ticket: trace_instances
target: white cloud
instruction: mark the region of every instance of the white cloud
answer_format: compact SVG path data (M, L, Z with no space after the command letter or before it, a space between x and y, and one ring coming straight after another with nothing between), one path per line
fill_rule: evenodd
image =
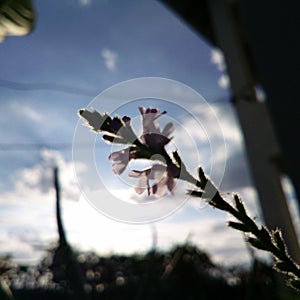
M221 88L225 88L224 89L229 87L230 85L230 79L228 75L223 74L218 80L218 84Z
M10 108L16 113L21 116L22 116L22 118L26 117L30 120L36 122L42 122L44 118L44 116L39 112L35 109L25 104L19 102L13 101L11 102L10 103Z
M225 59L223 53L220 49L214 48L211 51L211 63L215 64L219 72L224 73L219 77L218 81L218 85L222 88L224 89L229 88L230 84L230 79L226 72L227 69Z
M211 51L211 63L215 64L216 65L218 70L221 71L225 71L226 69L226 65L223 53L220 49L216 48L213 48Z
M237 142L241 141L242 137L234 111L234 109L229 102L227 105L222 104L220 105L214 104L210 104L210 112L207 108L200 104L193 107L194 109L194 113L201 122L204 128L206 128L209 134L209 139L218 138L224 136L226 140L231 140ZM220 127L221 128L223 132L220 131Z
M79 0L79 5L83 7L88 6L91 4L92 0Z
M187 214L184 219L181 218L191 210L190 204L170 217L154 224L138 225L129 225L116 222L105 217L98 213L82 199L73 208L68 210L68 212L65 216L65 223L67 228L69 228L69 238L78 248L86 250L93 250L102 254L107 254L112 252L123 253L141 252L146 251L153 245L153 227L155 228L157 236L157 247L164 250L169 249L174 246L189 241L196 245L201 249L207 251L214 261L222 264L229 265L243 263L249 263L249 254L246 248L243 235L239 232L227 227L228 216L223 212L213 210L210 206L193 213L198 214L198 218L189 219ZM78 220L80 220L80 226L78 226Z
M222 176L221 172L225 171L225 173L235 166L226 166L226 163L239 153L239 160L243 159L244 146L242 134L238 125L233 109L230 104L226 105L221 105L211 104L209 110L206 105L193 105L193 115L196 119L192 119L190 116L179 120L180 124L176 127L173 135L175 145L178 145L179 152L182 158L189 170L194 171L198 165L201 165L208 174L212 169L212 179L217 180ZM233 185L237 178L234 177L229 179ZM237 164L242 162L236 161ZM246 185L251 183L247 182Z
M78 200L79 196L79 190L76 183L74 175L73 167L72 163L67 163L60 154L56 151L45 149L40 152L41 158L41 162L31 167L22 169L17 172L12 178L15 188L15 192L23 194L32 193L32 191L38 190L43 193L48 193L52 189L53 185L53 171L54 167L59 167L59 172L61 184L63 187L62 192L64 197L74 200Z
M104 61L104 63L106 67L109 71L114 72L116 70L116 66L118 58L118 54L116 52L106 48L104 48L101 53L102 57Z

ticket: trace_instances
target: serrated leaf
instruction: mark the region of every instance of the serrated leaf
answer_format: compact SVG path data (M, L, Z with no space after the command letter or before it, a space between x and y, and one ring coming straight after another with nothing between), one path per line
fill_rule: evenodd
M294 279L290 279L287 281L287 285L297 290L298 291L300 291L300 280L298 279L292 278Z
M208 180L202 168L200 167L199 166L198 173L199 179L200 181L203 185L204 188Z
M271 243L271 237L269 232L266 228L262 226L262 227L259 232L260 232L261 238L263 240L264 240L269 243L270 241Z
M124 125L123 121L121 120L119 116L115 116L114 118L110 120L109 126L110 132L117 134L120 134L119 131Z
M259 240L256 238L249 237L247 240L252 246L258 249L263 250L269 251L268 247Z
M274 266L275 268L283 272L293 272L294 269L293 268L290 263L283 261L279 261L274 264Z
M182 162L177 150L176 150L172 152L172 155L179 167L180 165L181 167L181 162Z
M241 198L240 199L239 195L235 194L234 196L235 204L237 210L244 215L248 214L247 213Z
M203 191L189 190L187 190L187 194L188 194L195 197L200 197L201 198L203 194Z
M249 230L249 229L245 224L237 222L229 221L228 224L228 226L240 231L245 232L249 232L252 230Z
M122 138L121 137L117 137L109 135L103 135L103 139L108 142L110 143L119 144L128 144L128 142Z
M109 129L109 125L111 121L111 120L110 116L106 114L102 115L96 111L89 111L85 109L80 109L78 112L79 116L84 119L85 119L87 125L97 132L104 131L110 132Z
M284 241L282 235L281 231L277 229L276 231L272 232L272 237L277 247L281 250L285 252L286 252L286 246Z

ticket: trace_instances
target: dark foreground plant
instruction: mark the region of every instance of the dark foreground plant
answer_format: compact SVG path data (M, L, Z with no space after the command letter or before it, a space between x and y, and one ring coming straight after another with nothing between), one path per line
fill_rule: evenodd
M177 150L170 153L166 151L165 147L172 139L170 136L174 129L173 123L168 123L162 131L155 119L166 113L165 111L161 112L156 108L147 108L139 107L142 119L142 133L138 138L131 125L131 120L127 115L122 118L116 116L113 118L106 114L101 115L96 111L90 111L83 109L79 110L79 115L86 120L88 125L95 131L99 133L104 133L103 139L110 143L127 145L123 150L114 152L110 154L109 158L112 162L113 171L116 175L120 175L124 171L131 160L142 159L146 159L153 162L151 166L142 170L134 170L129 172L130 177L139 178L135 190L139 195L146 191L148 195L162 196L167 188L168 193L173 193L175 186L175 179L185 180L196 187L186 192L192 196L201 198L214 208L225 211L235 217L236 221L229 221L227 226L245 233L247 242L252 246L258 249L268 252L274 256L274 268L288 276L288 285L299 291L300 289L300 267L292 259L289 254L280 229L271 230L264 226L258 226L253 219L249 217L243 202L239 195L233 194L233 204L226 201L214 184L206 175L200 166L198 170L198 179L194 178L188 171L181 158ZM153 179L154 183L150 185Z

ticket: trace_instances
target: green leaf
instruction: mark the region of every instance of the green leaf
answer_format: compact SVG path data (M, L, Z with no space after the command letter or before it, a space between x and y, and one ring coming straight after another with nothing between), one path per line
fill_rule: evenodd
M228 224L228 226L240 231L245 232L249 232L251 231L245 224L237 222L229 221Z
M176 150L172 152L172 155L179 167L180 165L181 167L181 163L182 161L179 155L177 150Z
M199 166L198 173L199 179L202 184L202 188L204 188L208 180L202 168L200 167Z
M108 142L110 143L119 144L128 144L128 142L122 138L118 137L116 137L108 135L103 135L103 139Z
M236 194L232 197L234 197L236 209L241 213L244 215L247 215L244 205L241 198L240 199L239 195Z
M260 234L260 239L267 243L270 243L271 241L271 237L269 231L264 227L263 227L259 230Z
M203 191L195 190L187 190L187 194L188 194L195 197L199 197L201 198L203 194Z
M109 124L110 124L112 120L109 115L106 114L102 115L96 111L89 111L85 109L81 109L77 111L79 112L78 113L81 118L85 119L86 123L86 125L90 127L93 130L97 132L105 131L109 133L111 133L109 129Z
M269 251L270 250L267 245L266 245L259 240L260 239L249 237L247 240L252 246L258 249L263 250Z
M297 290L298 291L300 291L300 280L298 279L292 278L294 279L290 279L287 281L287 285Z
M274 263L274 268L282 272L287 272L287 273L291 272L295 271L294 270L293 266L289 263L284 261L278 261Z
M282 235L281 231L278 229L272 232L272 237L277 247L284 252L286 252L286 246L284 241Z

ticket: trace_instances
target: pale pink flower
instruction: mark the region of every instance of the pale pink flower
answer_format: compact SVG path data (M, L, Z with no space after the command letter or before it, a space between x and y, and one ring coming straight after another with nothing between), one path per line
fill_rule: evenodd
M160 110L156 108L149 108L139 107L140 112L142 116L143 134L143 135L149 133L160 133L160 129L158 123L154 121L162 115L166 113L166 111L164 111L161 113L160 114Z
M126 168L131 158L133 158L133 154L130 153L130 148L127 148L125 149L111 153L109 157L109 160L112 160L113 162L112 168L114 173L117 175L120 175Z
M148 194L148 195L152 194L158 197L162 196L165 191L165 186L169 192L172 193L176 185L173 174L168 167L160 164L156 164L148 168L140 171L136 170L131 171L129 174L130 177L139 178L139 180L135 189L138 194L142 194L146 189ZM155 182L151 188L150 186L150 180L155 180Z
M171 122L167 124L161 132L159 125L156 121L157 118L166 113L166 110L160 113L159 109L155 108L149 108L145 109L144 107L138 107L142 115L142 123L143 127L142 131L142 135L140 138L142 142L148 146L153 149L160 149L170 142L171 138L169 138L170 134L174 131L174 126Z

